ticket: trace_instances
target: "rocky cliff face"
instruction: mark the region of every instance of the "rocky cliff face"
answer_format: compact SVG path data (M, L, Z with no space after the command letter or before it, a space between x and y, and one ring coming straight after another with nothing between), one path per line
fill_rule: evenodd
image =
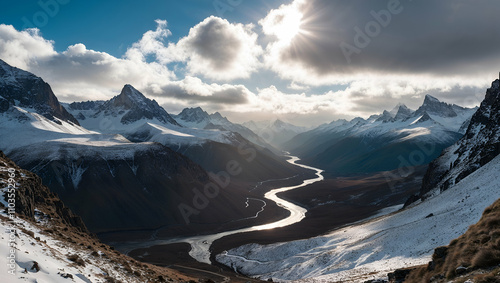
M454 117L458 116L457 112L464 110L464 108L455 105L451 105L447 103L439 101L438 99L430 95L426 95L422 106L415 111L416 115L433 114L438 115L442 117Z
M55 145L47 143L31 146L39 153L42 147L51 150L44 153L51 158L26 154L26 148L15 150L10 153L13 159L18 161L20 165L33 171L43 179L43 183L59 195L64 202L83 218L92 232L99 233L121 230L146 229L156 228L162 226L169 227L180 226L185 228L188 233L197 228L192 225L186 225L184 210L179 209L179 205L185 204L193 208L193 201L198 199L196 191L202 192L210 180L206 171L200 166L189 159L160 144L148 143L133 144L129 143L108 146L104 149L83 144L67 144ZM244 206L246 195L239 191L221 188L216 197L208 202L201 213L190 215L189 220L194 223L222 223L248 216Z
M20 168L0 151L0 167L14 169L14 179L16 182L15 208L16 214L34 222L35 220L36 210L41 210L49 212L49 217L61 219L62 222L77 229L81 232L88 233L88 230L80 217L75 215L70 209L66 207L56 194L50 191L47 187L42 184L41 178L29 171ZM8 171L2 170L0 173L0 179L4 182L9 179ZM2 198L7 202L7 196L3 194Z
M30 73L9 65L0 59L0 113L7 111L11 106L17 106L34 109L39 114L44 116L50 120L57 121L56 118L79 125L78 121L70 114L66 110L59 102L49 85L40 78Z
M444 151L439 158L430 163L428 170L424 178L421 193L421 197L425 198L432 193L431 191L436 188L442 191L457 183L490 161L495 157L500 154L500 80L495 80L487 91L485 98L477 111L472 117L466 132L464 136L455 144Z

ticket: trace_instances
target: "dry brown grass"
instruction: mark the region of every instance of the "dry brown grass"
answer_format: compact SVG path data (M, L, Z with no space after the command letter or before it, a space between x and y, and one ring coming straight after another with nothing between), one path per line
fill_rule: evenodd
M500 264L500 200L498 200L485 210L480 221L477 224L471 225L466 233L458 238L450 242L445 256L440 252L436 251L433 257L432 263L425 267L419 267L409 275L406 281L411 283L430 282L448 282L444 279L458 281L456 270L459 266L467 267L469 272L480 269L490 270ZM474 282L482 282L486 283L495 282L499 282L499 274L489 274L478 275Z
M486 274L482 275L478 275L475 277L474 278L474 282L477 283L500 283L500 278L497 276L493 274Z
M80 266L85 266L85 262L84 261L79 255L75 254L71 254L67 256L68 259L76 264Z
M476 253L472 259L472 265L473 267L482 268L490 267L498 265L500 262L500 251L496 250L486 249L482 249L477 253Z

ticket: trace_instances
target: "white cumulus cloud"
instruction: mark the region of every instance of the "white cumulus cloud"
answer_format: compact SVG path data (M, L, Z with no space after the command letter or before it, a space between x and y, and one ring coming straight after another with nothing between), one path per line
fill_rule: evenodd
M215 80L229 80L241 78L247 78L258 69L261 64L259 58L262 53L262 49L257 43L257 39L258 35L253 31L253 25L233 24L229 23L227 20L212 16L190 29L189 35L179 40L175 47L171 45L171 50L186 61L188 72L193 75L197 74Z

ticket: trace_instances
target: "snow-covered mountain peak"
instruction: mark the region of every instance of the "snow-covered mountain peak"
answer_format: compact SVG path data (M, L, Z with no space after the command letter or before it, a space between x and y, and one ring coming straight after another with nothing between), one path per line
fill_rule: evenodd
M216 119L223 119L227 120L228 119L224 117L218 112L216 112L212 114L211 113L210 117Z
M426 112L431 115L434 115L442 117L454 117L458 116L453 106L447 103L439 101L438 99L428 94L425 97L423 104L417 109L415 113L418 115L423 115L425 111Z
M83 102L73 102L69 104L67 104L67 108L68 108L71 110L97 110L106 102L104 101L87 101Z
M120 123L123 125L127 125L142 120L157 120L164 124L180 125L154 100L151 100L146 97L140 92L132 86L127 84L123 88L120 94L105 102L97 101L93 102L75 103L70 104L70 111L81 120L92 119L97 119L100 121L106 117L120 118Z
M424 99L424 105L432 103L440 103L440 101L436 98L435 97L430 95L431 94L427 94Z
M28 72L15 67L11 66L4 61L0 59L0 76L1 80L0 84L3 84L17 82L18 79L37 78L34 74Z
M273 122L273 126L277 128L282 128L287 126L287 123L284 122L279 119L278 119Z
M409 118L409 117L415 112L406 106L407 105L401 104L398 108L398 109L394 117L395 120L401 120Z
M39 77L33 74L9 65L0 59L0 98L0 113L6 112L12 107L17 106L31 109L38 114L42 115L50 120L57 121L57 119L70 122L78 125L78 121L70 114L66 110L59 102L49 85Z
M122 107L125 109L130 109L134 107L147 108L149 107L152 101L148 99L141 93L132 86L128 84L123 87L121 94L111 99L112 105L116 107Z
M387 111L394 117L399 112L401 108L405 109L409 109L408 108L405 104L401 103L398 103L391 111Z
M195 107L197 108L187 108L183 109L181 113L180 113L176 116L176 119L179 119L185 122L197 123L201 123L205 121L209 123L210 117L210 115L200 107Z
M224 137L229 134L228 132L237 133L249 141L256 144L269 149L274 150L273 148L248 128L239 124L233 123L223 116L218 112L211 114L208 113L200 107L193 108L185 108L177 115L173 115L173 117L178 123L187 128L199 130L199 133L202 133L209 129L212 135L216 134L221 136L216 141L222 140L227 141L230 140Z
M388 122L393 121L393 119L394 117L392 113L386 110L384 110L382 114L375 120L377 121Z

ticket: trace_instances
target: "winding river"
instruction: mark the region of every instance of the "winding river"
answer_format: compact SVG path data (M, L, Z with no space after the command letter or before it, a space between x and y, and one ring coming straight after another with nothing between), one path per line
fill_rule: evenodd
M304 219L307 209L282 199L277 196L278 193L296 189L315 183L324 179L322 175L323 170L297 163L300 159L297 157L290 156L289 163L307 169L316 171L316 178L304 180L300 185L279 188L267 192L264 197L269 200L273 201L279 206L289 211L291 215L281 220L266 224L208 235L204 235L181 238L172 238L170 239L146 241L141 243L133 243L118 245L119 248L127 253L135 249L153 247L151 246L179 243L187 243L191 245L191 250L189 253L191 257L200 262L211 264L210 257L210 247L213 242L223 237L235 234L240 233L278 228L288 226L292 224L297 223Z

